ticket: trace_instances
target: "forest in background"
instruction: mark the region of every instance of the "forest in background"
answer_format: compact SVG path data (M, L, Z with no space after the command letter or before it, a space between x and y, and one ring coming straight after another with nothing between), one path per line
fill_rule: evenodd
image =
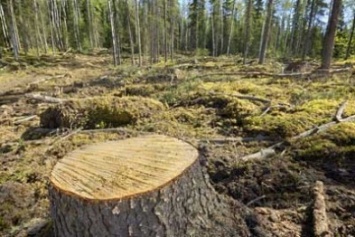
M0 46L5 51L11 51L16 59L20 53L36 55L71 51L86 53L98 48L110 48L113 54L114 64L121 64L123 59L131 57L133 63L141 65L143 55L151 63L159 62L161 56L166 60L174 58L174 53L203 56L236 55L244 56L244 64L247 58L259 58L259 63L263 63L265 57L286 59L291 58L320 58L325 36L331 22L333 6L338 5L334 24L337 29L333 57L338 58L349 58L355 51L353 40L355 17L355 9L353 0L340 1L310 0L225 0L120 0L33 0L29 1L13 0L0 0Z

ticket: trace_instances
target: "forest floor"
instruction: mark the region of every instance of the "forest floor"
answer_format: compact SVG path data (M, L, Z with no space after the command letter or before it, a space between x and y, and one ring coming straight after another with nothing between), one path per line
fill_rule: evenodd
M279 75L284 64L271 62L263 66L250 64L246 66L239 64L235 58L199 58L192 60L181 56L174 64L161 63L140 68L127 65L115 67L110 66L111 58L107 55L68 55L51 57L24 57L16 63L7 58L0 61L0 110L0 236L45 236L49 227L49 205L47 195L48 176L54 164L68 152L82 145L107 140L119 139L143 133L160 133L184 139L195 145L207 159L207 166L211 181L217 191L242 203L254 213L253 218L246 219L250 235L255 236L314 236L317 225L325 224L328 231L336 236L355 236L355 122L343 120L355 114L355 77L350 71L329 76L322 75L296 76ZM90 112L83 125L79 123L80 118L59 120L44 111L53 106L58 108L62 114L88 108ZM74 101L70 111L46 99L51 97ZM328 219L318 223L317 208L324 209ZM317 181L324 183L324 192L318 193L315 187ZM340 62L332 67L336 70L351 65ZM324 207L316 205L319 195L325 198ZM68 125L66 129L56 129L60 125ZM120 114L113 105L120 109ZM307 134L299 135L309 130ZM121 128L108 130L113 127Z

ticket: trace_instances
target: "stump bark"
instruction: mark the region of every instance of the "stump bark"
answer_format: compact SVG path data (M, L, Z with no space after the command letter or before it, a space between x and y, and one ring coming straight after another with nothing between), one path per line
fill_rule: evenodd
M234 214L231 208L230 203L216 193L209 183L201 165L198 151L190 145L180 140L162 135L149 135L117 141L111 141L87 146L70 153L56 164L51 174L49 190L50 201L55 235L68 237L73 236L156 236L236 236L240 235L247 236L244 224L240 222L235 222Z

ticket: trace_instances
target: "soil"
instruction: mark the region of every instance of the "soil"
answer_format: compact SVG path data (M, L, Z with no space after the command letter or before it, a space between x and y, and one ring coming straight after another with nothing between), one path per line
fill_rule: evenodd
M83 145L101 141L122 139L144 133L159 133L180 138L193 143L201 151L212 184L219 193L236 201L236 219L246 222L248 229L238 231L248 236L313 236L313 188L316 181L324 182L329 230L335 236L355 236L355 123L350 122L338 124L326 131L298 139L292 138L310 128L332 121L341 101L348 100L343 116L355 115L355 89L352 76L347 74L335 74L331 78L310 81L302 79L261 77L249 78L240 74L233 76L231 72L249 72L260 71L278 74L282 68L278 62L271 62L262 67L237 65L232 58L204 58L198 61L198 65L190 64L191 59L181 57L178 63L185 66L159 64L140 68L126 64L118 67L106 66L110 60L110 55L66 55L39 59L36 65L28 64L24 55L20 67L8 66L0 70L0 236L49 236L51 227L47 194L48 177L54 164L68 152ZM111 118L89 116L85 120L91 127L68 126L41 127L41 117L51 109L61 110L58 105L26 98L25 93L46 95L78 102L93 97L116 102L105 104L90 104L90 110L106 111L109 116L117 116L115 105L133 99L135 103L125 102L125 110L130 111L137 107L145 113L115 129ZM282 140L284 145L278 148L275 155L262 160L242 161L241 157L270 146ZM235 97L236 94L267 99L270 103ZM154 111L145 103L148 99L159 104L159 110ZM216 74L222 71L229 73L225 76Z

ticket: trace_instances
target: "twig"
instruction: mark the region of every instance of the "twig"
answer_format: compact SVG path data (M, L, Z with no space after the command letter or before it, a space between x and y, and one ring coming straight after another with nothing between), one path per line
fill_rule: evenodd
M232 94L227 94L211 92L208 94L213 95L223 95L228 96L235 97L239 99L244 99L254 101L258 101L266 104L270 104L271 102L270 100L263 98L258 97L251 95Z
M53 147L55 143L62 141L76 134L82 130L82 128L78 128L78 129L72 131L65 135L54 140L49 146L46 150L47 151L51 150Z
M267 114L271 109L276 108L288 108L286 107L292 108L292 106L288 104L284 103L279 103L279 104L272 106L267 107L260 116L263 116Z
M266 195L262 195L262 196L256 198L250 201L246 204L247 207L256 202L262 199L266 198Z

